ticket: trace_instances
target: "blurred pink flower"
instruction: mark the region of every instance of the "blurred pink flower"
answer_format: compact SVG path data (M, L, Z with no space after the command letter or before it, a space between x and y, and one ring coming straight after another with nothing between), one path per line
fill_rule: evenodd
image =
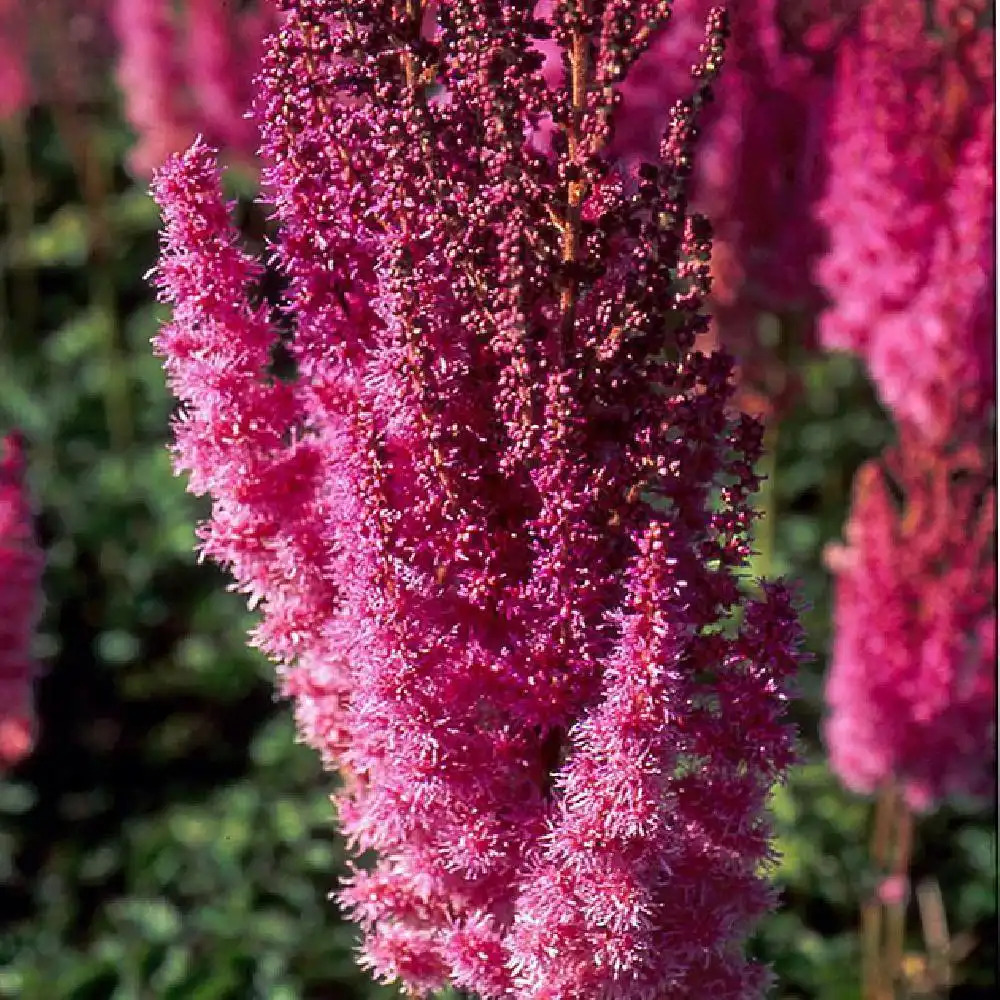
M33 536L31 512L23 480L24 470L23 446L19 435L11 434L0 440L0 769L10 768L30 752L34 738L33 686L36 670L30 651L38 608L42 558Z
M878 884L876 891L877 898L885 905L892 906L898 906L905 903L909 894L909 879L904 875L895 874L883 878Z
M183 84L182 68L177 58L173 4L164 0L112 0L112 24L117 36L119 48L117 67L118 81L124 104L125 116L136 133L136 142L129 155L130 166L140 175L149 173L171 153L183 147L193 134L192 111L187 105Z
M740 361L741 404L765 414L786 410L799 391L798 373L781 359L793 340L798 351L813 346L815 317L821 301L810 271L825 242L814 212L826 175L825 145L831 84L830 56L850 19L841 10L803 4L795 31L786 24L788 3L777 0L733 0L732 37L719 93L700 145L693 204L714 222L712 310L714 318L712 334ZM782 343L765 333L761 323L776 324ZM693 9L679 4L678 11Z
M186 10L183 47L187 78L198 117L198 129L208 140L224 149L252 154L257 142L257 130L250 113L253 95L253 80L259 66L265 37L279 23L276 8L269 0L262 0L236 17L232 0L189 0Z
M925 809L954 793L988 794L995 789L996 641L995 490L971 456L926 450L912 435L882 463L870 462L858 474L845 545L831 548L828 559L835 581L835 635L826 693L829 712L825 733L833 767L848 788L869 794L886 782L899 782L912 808Z
M25 110L30 100L30 86L27 49L28 23L23 0L0 0L0 122Z
M198 132L236 158L251 158L257 132L247 118L252 100L253 82L264 38L279 23L276 9L270 0L260 0L244 9L229 0L186 0L180 5L171 0L112 0L112 23L119 39L118 76L127 118L138 136L129 163L136 173L147 176L171 154L184 148Z
M870 0L863 12L859 31L839 48L830 138L830 176L819 214L829 233L829 252L816 264L817 279L832 302L819 321L824 346L854 351L864 359L883 400L896 418L938 442L979 432L991 408L995 389L995 91L992 29L983 25L986 0L940 0L934 6L935 30L928 30L921 0Z

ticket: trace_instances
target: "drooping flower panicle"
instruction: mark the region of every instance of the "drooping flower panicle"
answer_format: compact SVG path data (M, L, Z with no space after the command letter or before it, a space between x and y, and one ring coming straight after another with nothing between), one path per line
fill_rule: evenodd
M202 549L226 566L264 613L254 639L277 660L304 735L344 777L338 817L352 845L378 859L352 876L341 898L365 931L364 961L415 992L451 983L489 998L750 997L767 977L742 955L741 941L773 900L761 868L771 858L764 800L791 760L793 733L783 717L800 632L785 588L767 583L758 602L741 596L762 429L731 410L732 360L693 351L708 283L709 224L687 210L691 154L698 118L722 58L725 15L713 9L689 96L673 107L656 162L619 170L609 153L618 85L668 16L669 3L564 1L542 22L525 5L451 0L361 5L333 0L282 0L283 26L268 42L255 109L261 132L262 184L277 223L271 265L286 283L277 317L255 298L262 269L238 247L210 150L200 142L157 174L154 190L166 220L157 284L175 314L156 342L182 406L176 425L177 465L213 503ZM565 57L565 87L547 87L538 40L549 33ZM532 141L539 122L551 121L551 147Z

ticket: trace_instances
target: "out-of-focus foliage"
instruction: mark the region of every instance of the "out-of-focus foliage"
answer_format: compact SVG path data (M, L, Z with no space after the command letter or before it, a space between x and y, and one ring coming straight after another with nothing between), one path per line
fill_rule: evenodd
M335 1000L393 995L373 985L351 962L352 934L327 898L345 861L327 797L333 784L311 752L296 744L287 706L273 702L270 666L244 644L250 617L216 571L195 561L193 524L203 509L171 474L165 446L169 402L148 341L161 317L143 277L154 258L157 220L151 201L122 171L128 135L112 116L77 123L86 139L71 155L53 119L37 111L24 129L6 125L2 180L2 330L0 334L0 427L20 425L29 441L31 477L47 559L46 612L36 651L47 667L38 692L40 742L34 755L0 783L0 996L27 1000L249 1000ZM841 357L802 359L805 393L777 431L759 547L761 566L804 580L807 635L816 658L802 677L803 764L774 800L783 856L777 871L786 905L760 932L758 948L776 967L779 997L858 1000L857 902L875 883L867 864L870 806L845 794L823 765L818 729L831 593L821 551L841 531L854 469L883 446L891 433L856 365ZM943 810L920 824L914 879L937 878L952 927L972 936L954 998L992 997L996 962L996 840L990 811Z

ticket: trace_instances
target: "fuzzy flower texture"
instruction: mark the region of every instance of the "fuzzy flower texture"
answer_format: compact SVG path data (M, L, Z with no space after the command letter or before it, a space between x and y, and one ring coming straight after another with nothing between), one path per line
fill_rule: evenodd
M31 513L23 481L24 469L23 445L18 434L11 434L0 440L0 770L13 766L30 752L34 737L32 689L36 667L29 653L37 610L42 560L33 536Z
M182 405L175 425L177 466L213 504L201 543L264 612L254 641L279 662L284 693L294 698L302 734L343 777L336 805L348 841L375 861L353 872L340 898L364 931L363 959L380 978L399 979L413 993L450 984L488 998L574 1000L759 997L769 974L743 955L745 936L775 901L765 873L773 855L765 802L793 758L794 732L785 717L801 637L792 599L783 584L762 581L753 599L742 594L762 427L731 409L732 360L694 351L708 279L710 226L686 206L697 121L722 58L726 26L722 10L712 10L688 97L673 107L656 162L619 170L609 154L619 85L670 16L663 0L562 0L540 21L526 4L443 0L430 10L418 1L283 0L284 25L268 42L255 111L262 135L262 180L277 230L266 266L240 249L211 149L199 142L157 174L154 189L166 220L157 283L174 316L155 342ZM538 40L555 42L565 66L563 87L547 86ZM266 267L285 284L276 310L259 293ZM552 123L549 148L531 141L541 121Z
M902 446L891 451L885 461L867 463L858 474L845 545L832 548L827 559L837 578L835 616L838 623L826 696L831 710L826 731L833 768L855 792L872 793L889 780L898 782L910 807L923 810L954 794L990 795L995 789L994 757L986 749L995 744L997 637L995 540L996 498L974 449L942 457L905 435Z

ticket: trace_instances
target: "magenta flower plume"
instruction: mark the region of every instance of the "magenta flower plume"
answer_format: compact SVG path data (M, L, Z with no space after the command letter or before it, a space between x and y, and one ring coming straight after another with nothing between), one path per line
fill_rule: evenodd
M258 297L263 268L239 248L210 148L200 142L165 166L153 185L165 219L158 285L174 316L155 342L182 405L175 426L176 464L213 503L201 544L263 611L254 640L277 661L304 736L344 778L336 804L345 835L375 863L352 874L340 897L364 931L363 961L415 993L452 984L490 998L609 998L757 996L767 976L741 953L746 933L773 902L764 871L771 856L765 801L791 760L793 733L783 717L800 636L787 590L769 582L758 601L742 596L762 428L732 411L732 360L693 350L707 288L711 235L707 221L687 209L696 124L722 58L725 15L713 9L689 94L673 106L655 162L622 169L608 152L616 89L666 19L668 4L610 1L598 16L576 0L556 4L546 25L523 4L448 2L362 5L335 0L282 0L283 27L268 41L255 109L261 132L262 181L277 229L269 265L286 288L275 316ZM564 87L547 86L537 41L548 33L566 58ZM552 122L549 149L533 140L541 121Z
M942 0L934 5L935 31L925 28L925 5L917 0L871 0L864 8L859 31L839 50L830 144L830 178L819 213L829 232L830 252L817 263L817 279L833 303L821 318L820 334L825 347L852 350L864 359L884 402L898 420L915 426L925 438L941 441L979 431L992 404L995 388L995 91L992 28L984 27L988 4Z
M956 793L987 794L995 790L994 760L997 650L996 646L995 491L988 487L988 477L965 457L921 449L917 441L907 438L884 464L871 462L858 475L845 546L832 549L829 561L836 578L835 639L826 695L830 711L826 734L833 768L851 790L868 794L889 781L900 784L912 808L925 809ZM902 493L902 507L893 493Z
M34 739L33 690L36 669L30 650L38 611L42 558L33 536L31 512L23 480L24 470L23 446L19 435L11 434L0 440L0 770L13 766L30 752Z
M761 821L769 788L791 760L775 687L786 682L798 664L785 643L795 620L786 592L768 587L763 602L749 604L740 636L733 642L699 632L686 591L698 569L674 551L674 540L654 523L641 541L630 581L630 604L622 621L618 647L605 672L600 699L571 730L568 762L558 775L556 816L516 907L513 937L518 976L527 996L704 996L707 989L728 996L757 995L767 979L733 947L774 900L758 871L772 856L766 827Z

